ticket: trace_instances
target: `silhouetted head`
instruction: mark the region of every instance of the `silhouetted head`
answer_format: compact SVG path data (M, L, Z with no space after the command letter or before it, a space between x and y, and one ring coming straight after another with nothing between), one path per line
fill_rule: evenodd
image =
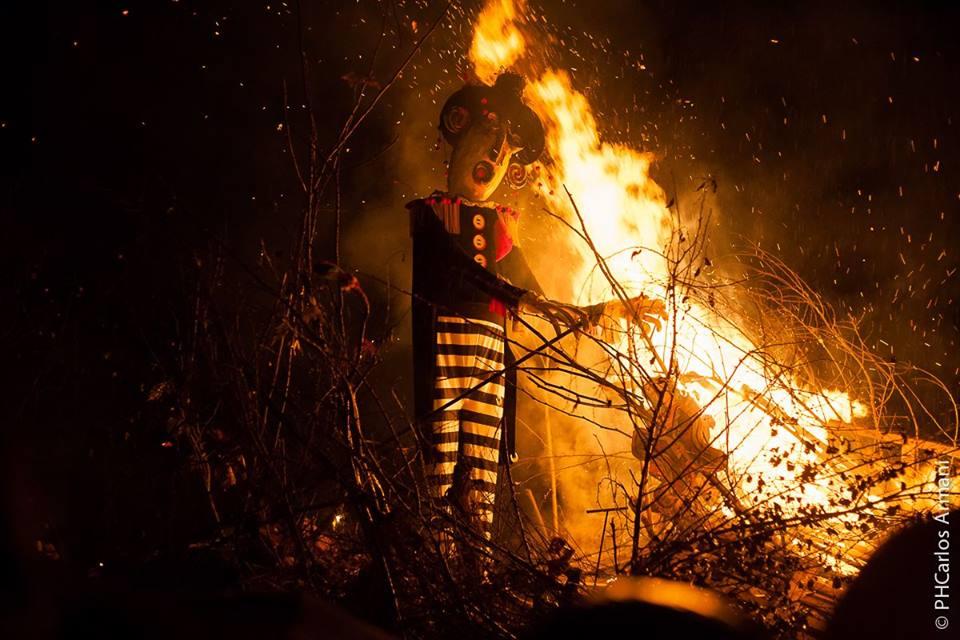
M870 638L874 640L941 638L955 637L960 624L960 582L955 578L951 586L949 578L950 560L954 559L954 572L960 555L960 509L947 513L942 513L939 520L932 519L912 525L895 535L878 549L845 593L827 626L826 640L838 640L850 638ZM938 581L940 598L938 606Z
M678 638L701 638L713 640L755 640L762 637L757 629L744 620L715 593L683 583L654 578L622 578L580 605L562 609L526 636L527 640L542 640L565 637L604 638L634 637L646 640L674 640Z

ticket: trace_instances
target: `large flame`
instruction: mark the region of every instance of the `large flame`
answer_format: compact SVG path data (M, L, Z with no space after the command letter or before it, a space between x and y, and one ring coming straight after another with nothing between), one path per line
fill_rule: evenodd
M771 369L755 355L759 350L733 318L725 317L704 305L689 302L673 306L670 322L639 347L648 353L675 354L681 389L704 407L704 412L714 419L714 438L738 478L737 494L750 497L760 485L772 490L784 512L793 513L803 505L817 504L825 507L842 489L803 471L824 458L828 440L827 424L847 424L867 415L867 408L843 390L815 389L783 370ZM669 262L663 255L677 229L663 190L650 176L652 156L624 145L603 142L588 99L574 88L567 72L549 69L528 81L525 97L544 122L549 163L543 170L541 190L551 209L579 228L567 191L572 195L598 253L605 258L612 272L629 293L669 299ZM523 36L517 28L518 10L510 0L489 1L477 21L470 56L480 79L491 83L498 73L516 63L525 51ZM569 246L582 259L569 273L568 289L584 304L611 298L607 281L597 276L594 252L570 233ZM636 335L624 334L617 348L636 351Z
M669 241L671 228L663 190L648 176L653 155L638 152L624 145L601 143L596 121L586 97L572 88L569 77L565 72L549 70L528 87L526 94L531 105L544 121L548 151L557 165L545 173L546 195L558 212L569 209L565 188L574 194L592 239L603 256L612 256L611 267L620 277L635 278L631 284L640 288L653 279L650 275L664 276L664 261L654 253L646 252L632 258L629 253L614 256L617 251L629 247L662 247ZM571 282L580 285L588 284L594 257L586 255L586 246L578 242L576 246L583 259L578 271L571 274ZM587 292L587 302L596 302L609 291Z

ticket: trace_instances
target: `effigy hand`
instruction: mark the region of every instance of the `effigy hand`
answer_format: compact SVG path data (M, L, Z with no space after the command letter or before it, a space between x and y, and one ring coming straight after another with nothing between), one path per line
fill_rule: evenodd
M591 325L591 318L589 312L579 307L550 300L532 291L528 291L521 297L518 309L518 313L529 313L540 316L550 322L557 334L561 334L561 327L565 326L569 328L583 328Z

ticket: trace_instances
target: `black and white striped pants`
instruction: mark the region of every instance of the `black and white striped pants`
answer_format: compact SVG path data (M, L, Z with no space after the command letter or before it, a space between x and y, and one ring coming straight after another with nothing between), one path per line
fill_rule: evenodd
M504 384L503 376L499 376L476 390L468 391L479 384L493 372L503 369L505 341L503 327L483 320L446 316L439 316L436 325L436 354L433 408L437 410L456 398L460 398L444 410L430 417L433 442L439 452L438 461L428 471L432 497L449 505L449 498L459 504L478 528L489 538L493 519L503 414Z

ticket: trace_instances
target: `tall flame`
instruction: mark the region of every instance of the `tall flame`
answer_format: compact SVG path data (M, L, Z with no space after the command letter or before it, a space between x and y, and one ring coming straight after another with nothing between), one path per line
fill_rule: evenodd
M524 53L525 41L517 26L517 22L519 18L518 7L521 14L524 9L524 0L518 0L516 7L513 0L493 0L481 11L475 26L473 41L470 52L470 57L474 64L477 77L485 83L492 84L501 70L509 67Z
M671 227L664 192L649 176L652 154L638 152L626 146L603 143L587 98L573 88L566 72L550 70L530 85L526 92L528 101L544 121L548 151L557 165L544 175L548 198L557 211L568 210L565 188L574 194L592 239L603 256L614 255L616 251L629 246L662 247L669 241ZM631 284L640 285L651 279L649 274L663 275L664 263L655 253L640 253L639 263L627 253L614 258L611 267L620 276L631 274L641 278ZM577 244L583 259L579 272L571 274L571 281L577 284L588 283L593 257L585 254L586 246ZM587 294L590 302L596 302L604 292L596 291Z
M729 466L741 480L736 492L747 497L760 486L774 487L784 512L793 513L803 505L826 505L841 492L823 479L811 478L804 470L824 458L828 436L825 425L850 422L867 415L866 407L841 390L806 388L803 382L783 372L771 372L755 354L759 351L736 322L703 305L692 302L674 307L669 324L653 334L647 352L677 353L681 389L701 404L715 425L712 435L729 459ZM589 236L619 282L631 292L668 299L669 264L663 253L677 229L662 188L649 176L653 156L623 145L604 142L587 98L573 87L567 72L549 69L528 82L524 98L543 120L550 164L544 167L542 193L552 209L579 228L567 191L573 196ZM516 63L526 47L517 25L518 10L510 0L491 0L478 19L469 55L482 81L492 82L499 71ZM580 264L564 274L579 303L591 303L612 297L605 281L596 276L594 251L570 234L569 247L581 257ZM625 352L631 349L629 333L617 347Z

